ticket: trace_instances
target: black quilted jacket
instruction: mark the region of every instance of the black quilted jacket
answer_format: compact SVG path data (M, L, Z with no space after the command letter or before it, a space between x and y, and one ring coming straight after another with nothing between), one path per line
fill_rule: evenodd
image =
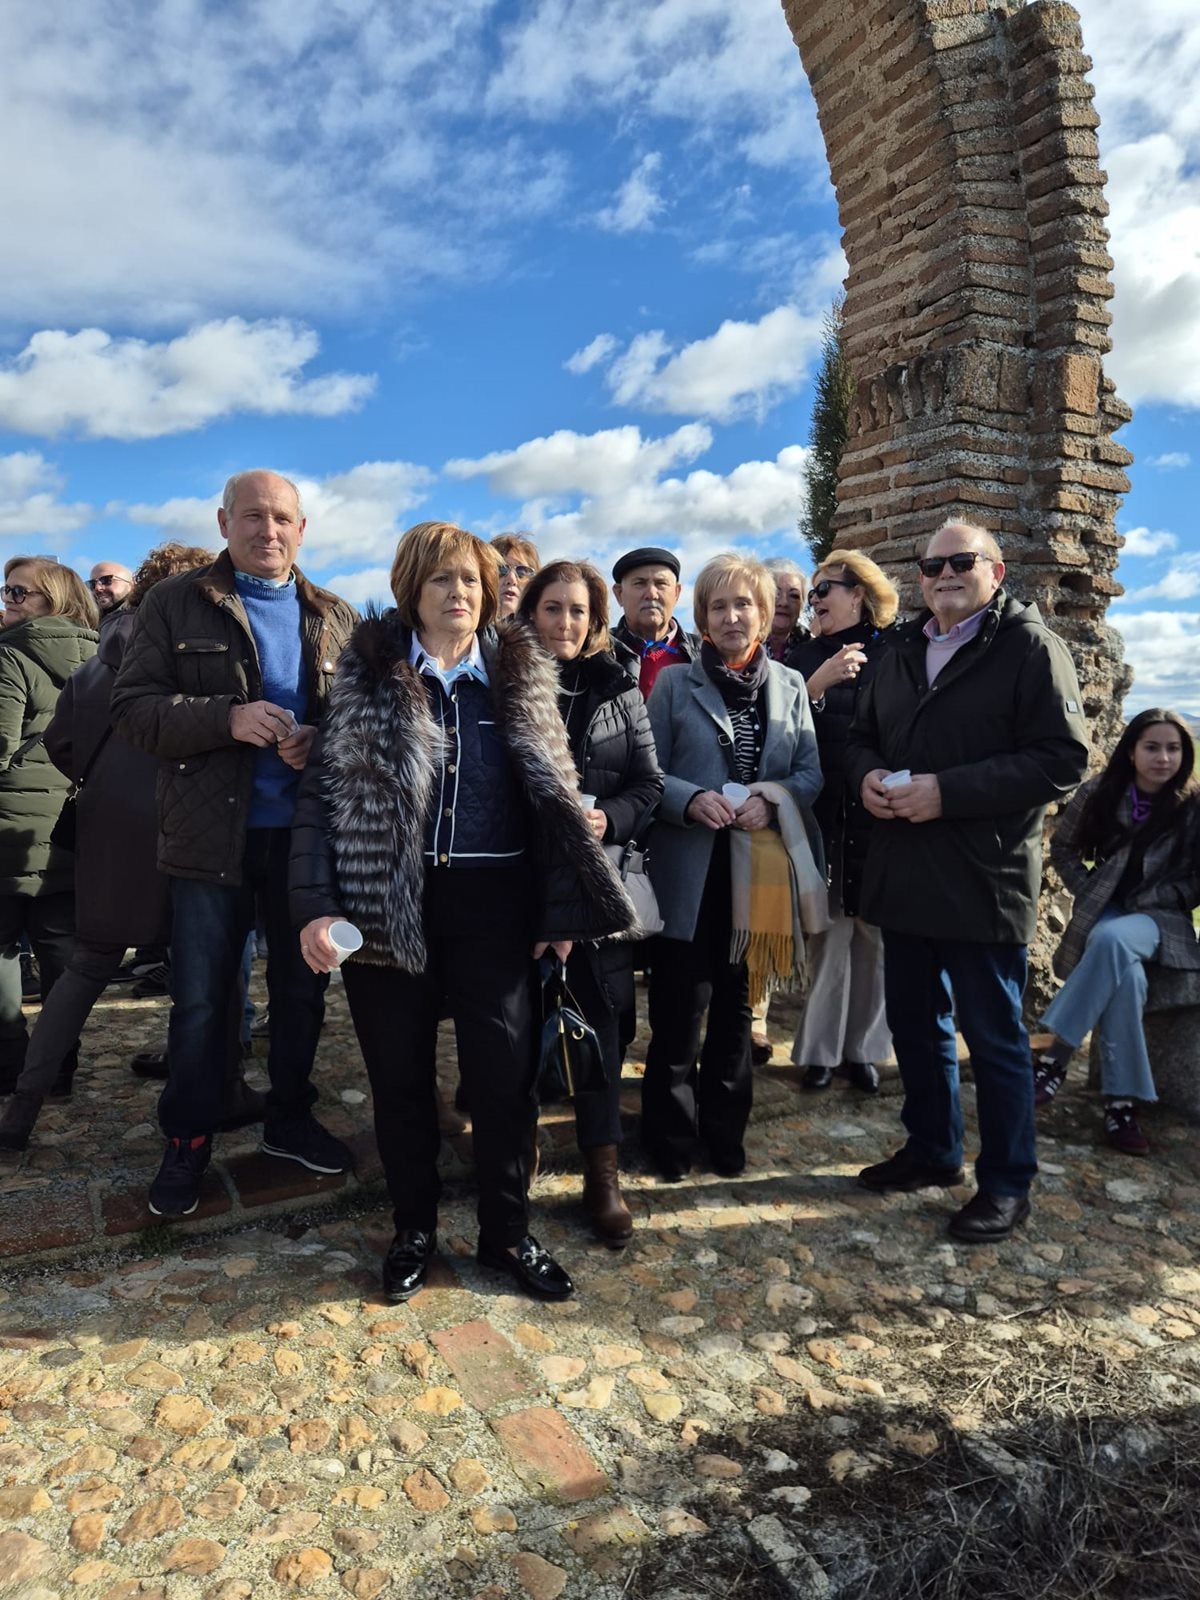
M845 915L858 917L863 875L873 819L847 781L845 769L847 740L859 693L870 679L881 651L887 647L887 636L867 621L834 634L800 638L786 658L786 664L807 678L848 643L860 644L868 660L857 678L828 688L821 710L814 709L813 717L824 784L812 808L821 832L831 872L840 868L837 888Z
M633 835L635 827L647 808L658 801L664 788L644 700L636 684L615 657L601 653L579 663L586 707L580 722L584 735L572 744L582 791L596 796L598 808L609 818L604 843L625 844Z
M256 749L233 739L228 726L231 707L264 697L257 651L227 551L210 566L164 580L155 586L138 609L137 622L112 692L112 725L131 745L158 756L159 869L170 875L232 885L240 883ZM295 570L302 613L302 646L310 688L304 721L319 724L339 657L357 619L349 603L309 583Z

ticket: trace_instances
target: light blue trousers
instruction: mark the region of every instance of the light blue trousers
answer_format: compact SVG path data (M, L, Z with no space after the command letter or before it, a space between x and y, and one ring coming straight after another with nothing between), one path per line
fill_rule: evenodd
M1105 909L1088 937L1084 954L1044 1014L1043 1027L1077 1049L1090 1030L1099 1042L1102 1090L1106 1096L1154 1102L1157 1098L1147 1053L1142 1020L1147 988L1144 963L1157 952L1160 936L1156 922L1146 914L1125 914L1111 907Z

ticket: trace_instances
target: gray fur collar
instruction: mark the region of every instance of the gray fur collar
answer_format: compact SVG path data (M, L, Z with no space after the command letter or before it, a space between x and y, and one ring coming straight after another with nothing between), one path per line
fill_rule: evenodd
M341 657L322 729L338 884L345 912L364 934L366 958L418 974L426 969L427 955L422 922L425 824L443 751L423 681L408 659L412 633L393 611L367 613ZM618 875L582 816L578 801L578 780L559 709L556 665L526 625L513 622L500 633L482 632L480 641L491 684L497 732L505 743L534 818L535 858L530 871L544 867L546 849L553 849L557 871L570 870L594 923L583 938L625 932L634 925L634 911Z

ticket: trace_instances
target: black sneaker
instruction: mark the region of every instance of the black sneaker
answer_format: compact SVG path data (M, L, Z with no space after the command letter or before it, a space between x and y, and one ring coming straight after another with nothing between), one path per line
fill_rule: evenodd
M1066 1062L1059 1062L1047 1055L1041 1054L1034 1060L1034 1109L1039 1109L1052 1101L1064 1084L1068 1070Z
M169 1217L189 1215L197 1209L201 1181L211 1159L213 1139L208 1134L190 1139L169 1138L159 1171L150 1188L148 1202L150 1211L158 1216Z
M858 1174L859 1185L877 1192L894 1191L906 1192L931 1187L954 1187L964 1182L964 1173L961 1167L936 1166L922 1161L906 1146L885 1161L867 1167Z
M284 1121L274 1121L265 1127L262 1148L265 1153L298 1162L312 1171L323 1174L334 1174L349 1170L353 1167L354 1159L349 1147L326 1130L313 1116L307 1115Z
M139 999L164 997L169 994L170 967L167 963L159 963L137 978L130 990L131 997Z

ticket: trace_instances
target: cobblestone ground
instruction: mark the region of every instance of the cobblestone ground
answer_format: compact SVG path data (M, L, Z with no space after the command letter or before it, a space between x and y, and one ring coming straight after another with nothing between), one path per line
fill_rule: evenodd
M28 1600L248 1600L290 1595L617 1599L652 1555L769 1517L777 1539L803 1541L813 1492L828 1479L901 1472L939 1445L946 1429L982 1437L1000 1420L1002 1373L1040 1372L1049 1386L1084 1360L1104 1368L1114 1410L1126 1395L1150 1396L1160 1417L1200 1400L1200 1191L1192 1130L1163 1117L1148 1120L1156 1156L1137 1163L1098 1144L1096 1108L1077 1077L1049 1112L1033 1219L1017 1239L988 1251L953 1246L942 1230L959 1195L872 1196L853 1184L856 1170L896 1146L897 1084L870 1100L845 1087L807 1097L784 1067L764 1077L745 1176L730 1182L703 1171L670 1188L634 1171L627 1184L638 1227L629 1249L617 1254L589 1242L577 1212L578 1174L564 1148L535 1184L536 1232L576 1273L578 1299L550 1307L515 1296L475 1262L473 1200L452 1181L442 1220L443 1261L432 1284L405 1307L388 1306L377 1291L379 1258L390 1237L386 1214L361 1192L343 1216L277 1218L226 1234L147 1232L121 1252L30 1263L8 1274L0 1291L0 1590ZM81 1144L62 1110L33 1158L29 1204L42 1184L72 1179ZM88 1095L121 1073L131 1025L122 1006L101 1014ZM756 1429L786 1417L813 1423L802 1458L759 1448ZM334 1082L361 1088L337 997L325 1053L340 1053Z

